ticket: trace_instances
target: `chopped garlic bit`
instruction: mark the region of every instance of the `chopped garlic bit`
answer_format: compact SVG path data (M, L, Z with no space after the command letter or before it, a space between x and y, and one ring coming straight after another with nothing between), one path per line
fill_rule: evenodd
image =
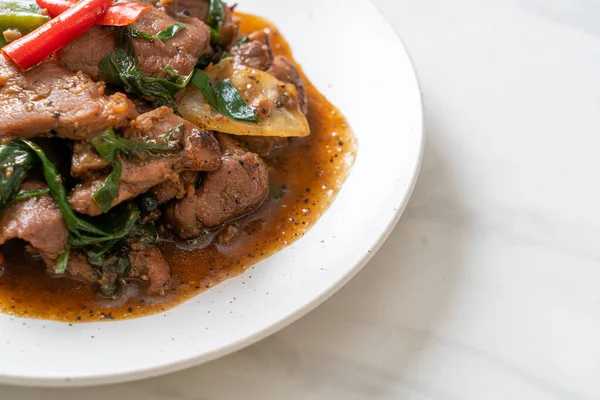
M4 39L9 43L14 41L22 37L22 33L19 30L11 28L4 31L3 34Z

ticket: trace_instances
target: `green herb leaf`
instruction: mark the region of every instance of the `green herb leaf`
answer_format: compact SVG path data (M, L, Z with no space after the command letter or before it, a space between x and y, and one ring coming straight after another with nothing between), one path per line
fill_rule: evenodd
M46 189L38 190L27 191L23 190L18 192L11 200L8 205L11 205L17 202L25 200L36 197L42 196L50 193L50 191L47 187Z
M148 100L153 102L155 106L169 105L177 110L177 105L173 98L175 94L186 86L192 76L180 76L170 69L169 78L157 78L147 77L142 74L137 56L133 48L132 33L130 28L126 27L117 27L115 30L115 48L114 52L105 56L99 64L99 68L103 75L106 82L117 85L123 85L126 91L130 93L134 93Z
M68 261L70 253L71 247L68 245L67 247L60 255L54 272L57 274L62 274L66 272L68 264Z
M125 237L130 231L139 218L140 212L137 206L132 202L124 203L107 214L95 219L86 219L77 215L69 206L66 190L56 166L49 159L38 145L26 139L19 138L15 141L25 144L37 155L43 166L43 174L51 194L63 216L70 232L69 243L73 246L84 246L103 243Z
M217 43L220 37L220 33L224 19L225 15L225 10L226 4L221 0L210 0L209 12L207 17L206 22L210 29L211 35L211 43Z
M157 38L162 41L166 41L174 37L177 32L181 31L186 29L186 26L180 23L178 23L170 26L164 30L160 31L157 35Z
M142 160L146 160L150 157L158 154L176 151L180 149L179 142L170 140L174 132L179 132L180 136L183 135L185 127L182 124L169 130L158 139L165 144L159 144L155 142L143 142L131 141L116 135L111 127L93 139L92 144L101 157L107 161L113 163L113 169L101 186L93 195L92 197L103 213L105 213L112 208L113 203L118 194L120 183L120 178L122 166L117 157L119 153Z
M94 201L101 209L102 213L106 213L112 208L114 200L117 197L120 185L120 176L122 168L121 163L115 160L113 163L113 169L106 179L93 195L92 197Z
M180 150L179 140L172 140L172 135L177 132L181 137L186 129L183 123L170 129L159 137L158 140L150 140L146 142L134 141L129 140L115 134L112 128L110 128L94 138L91 143L103 159L110 162L117 161L117 156L119 152L127 155L132 158L148 159L143 153L148 153L151 155L156 155L164 153L168 153Z
M134 29L130 29L131 34L132 38L143 39L143 40L152 41L154 40L154 38L151 34L141 31Z
M39 162L35 154L25 145L17 141L13 141L1 146L0 147L0 208L4 208L11 204L18 191L21 184L31 166Z
M200 90L207 102L219 113L233 119L241 121L251 122L255 123L259 121L256 112L251 108L247 106L238 91L229 79L210 85L210 79L207 74L200 70L196 69L191 81L194 86Z
M220 60L223 60L231 57L231 56L228 52L224 51L221 54Z
M102 244L94 247L86 251L87 255L88 262L92 265L97 267L101 267L106 259L109 252L118 242L118 240L112 240L114 241L109 241Z

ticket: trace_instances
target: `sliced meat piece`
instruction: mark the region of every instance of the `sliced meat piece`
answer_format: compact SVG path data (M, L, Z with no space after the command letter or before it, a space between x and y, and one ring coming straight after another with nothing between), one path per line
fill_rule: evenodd
M246 148L252 152L259 154L261 156L267 156L274 152L287 146L289 142L289 138L285 137L269 136L239 136L241 145Z
M88 283L96 283L99 278L99 273L89 263L86 254L82 251L72 249L69 255L69 258L67 266L67 272L69 276ZM44 259L50 272L54 273L56 266L56 260L53 261L45 258Z
M177 116L167 107L162 107L142 115L132 122L130 127L123 132L123 137L133 141L144 141L155 140L168 131L183 125L184 130L182 134L175 129L171 138L173 140L179 140L183 147L181 151L158 156L142 162L133 161L124 157L120 157L122 165L121 182L118 194L112 206L137 196L166 181L179 179L179 174L183 171L213 171L219 168L221 164L219 144L212 133L200 130L196 126ZM101 210L91 198L106 178L105 174L77 185L71 195L69 201L72 208L81 213L94 216L101 214Z
M187 17L197 18L203 21L207 18L210 6L210 0L142 0L142 5L152 5L172 16L178 19L181 19Z
M134 39L134 49L138 57L142 73L147 76L158 77L167 77L165 67L169 66L182 75L188 75L193 69L199 57L210 52L210 30L201 20L190 18L182 22L187 28L178 32L174 37L164 42L158 39L151 41L140 39ZM106 55L114 51L115 42L112 32L106 27L94 26L80 37L61 50L59 57L61 63L73 71L83 71L96 81L104 79L98 65ZM179 22L158 9L153 9L142 15L138 21L131 25L131 28L154 35L174 24Z
M1 212L0 217L0 245L12 239L20 239L28 242L35 251L39 252L42 257L50 263L55 264L61 253L65 250L69 233L63 217L52 197L48 194L15 203ZM44 183L34 181L26 182L20 187L24 190L41 190L47 187Z
M51 61L47 61L30 70L12 75L0 88L0 137L15 136L25 137L50 136L52 131L65 138L76 140L84 140L92 138L100 132L110 127L117 128L128 125L129 121L137 115L133 104L123 93L117 93L111 96L104 96L104 85L94 82L82 73L75 74ZM0 56L0 71L6 61Z
M170 286L172 280L170 272L170 268L159 249L154 246L149 246L137 243L131 245L131 250L129 256L131 264L131 270L128 276L142 279L149 282L148 292L152 293L162 295Z
M102 171L110 168L110 164L106 161L96 152L91 143L87 142L75 142L73 149L73 155L71 165L71 175L74 177L84 177L91 172Z
M273 54L270 42L269 34L263 30L259 31L256 31L248 35L250 41L233 47L231 48L230 53L237 63L243 64L249 67L259 69L265 71L270 68L273 62Z
M78 38L71 42L57 53L59 62L71 71L77 72L81 71L88 75L95 81L103 80L98 65L106 55L114 51L115 42L114 35L111 28L95 25Z
M175 178L177 179L170 179L152 188L152 191L157 197L158 204L163 204L173 199L181 199L188 195L193 195L197 179L198 173L194 171L184 171Z
M218 44L224 48L228 48L232 44L234 40L238 35L238 27L237 23L233 19L233 12L230 7L225 7L224 18L221 28Z
M207 173L201 187L197 189L194 195L168 204L165 213L168 224L184 239L200 235L203 226L211 228L242 217L258 209L266 197L268 190L268 172L266 166L257 154L248 152L242 149L236 141L225 135L219 135L219 141L223 153L221 169Z
M298 94L298 100L301 111L306 115L308 112L308 99L305 85L299 72L292 62L282 56L276 56L271 67L266 71L282 82L290 83L296 86Z

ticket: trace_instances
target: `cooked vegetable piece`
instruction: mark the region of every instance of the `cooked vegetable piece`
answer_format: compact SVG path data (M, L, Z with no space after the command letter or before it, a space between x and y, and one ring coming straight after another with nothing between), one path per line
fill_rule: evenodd
M62 252L57 262L56 268L55 268L54 272L57 274L64 274L67 269L68 261L70 253L71 247L69 244L66 249Z
M57 17L42 25L32 32L2 48L3 53L23 69L28 69L38 64L82 34L97 22L111 4L113 0L82 0Z
M19 201L22 201L30 198L42 196L50 193L50 190L46 188L47 189L37 190L23 190L18 192L11 200L9 204L13 204Z
M113 202L118 194L120 183L120 175L122 170L122 166L120 162L114 159L113 164L113 169L97 191L94 193L92 197L95 203L99 206L103 213L108 212L112 207Z
M123 1L111 5L106 12L97 22L98 25L113 26L127 26L137 21L142 14L150 10L153 7L147 6L143 6L137 3ZM66 11L76 3L70 0L36 0L40 7L46 9L51 17L56 17Z
M107 82L118 85L123 85L128 92L134 93L152 102L157 106L169 105L176 109L177 106L172 96L178 92L178 91L186 87L192 75L186 77L178 75L173 71L166 68L167 73L169 74L169 78L159 78L147 77L142 75L137 56L133 48L131 29L121 27L115 29L115 50L113 54L107 54L100 63L99 67Z
M174 37L176 33L182 30L186 30L186 26L180 23L178 23L170 26L164 30L161 31L157 33L157 38L162 41L165 41L170 39Z
M210 29L211 33L211 42L216 43L218 42L220 37L220 33L225 17L225 10L226 4L221 0L210 0L209 13L207 17L206 22Z
M193 85L187 88L179 104L179 111L183 117L204 129L237 135L295 137L302 137L310 134L310 129L306 117L300 110L297 91L294 85L281 82L266 72L250 68L240 64L236 64L233 58L228 58L212 66L202 73L196 72L193 77ZM211 82L223 82L228 79L248 108L253 108L258 116L258 122L253 122L251 117L247 120L230 118L219 106L219 85L209 86ZM224 95L223 99L229 98Z
M16 0L4 2L0 5L0 48L7 44L6 40L1 33L9 29L15 29L24 35L34 30L51 19L47 15L42 15L40 9L33 0Z
M150 41L154 40L154 38L151 34L141 31L134 29L132 29L130 30L132 38L142 39L145 40Z
M25 175L32 165L39 163L37 158L24 144L17 142L10 142L0 147L0 166L1 170L0 177L0 208L5 208L13 202L18 194L19 188L25 177Z
M201 70L196 69L191 81L194 86L199 89L208 103L218 112L228 117L239 121L258 122L258 117L253 109L247 106L237 90L233 85L229 79L211 84L209 76Z

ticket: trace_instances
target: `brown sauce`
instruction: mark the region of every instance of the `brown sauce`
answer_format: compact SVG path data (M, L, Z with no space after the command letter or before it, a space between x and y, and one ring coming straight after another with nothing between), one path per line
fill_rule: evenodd
M22 244L14 243L4 247L5 264L0 269L0 311L17 316L48 319L72 322L133 318L161 312L173 307L228 278L238 275L259 261L268 257L303 236L331 204L347 176L356 152L356 141L344 117L304 76L309 96L309 119L312 134L306 138L293 138L288 146L263 158L269 167L273 192L257 212L233 224L239 232L228 245L213 243L202 249L186 251L171 243L162 242L161 248L171 266L173 277L173 288L163 297L142 296L145 291L142 283L131 282L123 286L119 297L115 300L104 299L98 295L95 286L63 278L53 278L46 274L43 263L25 255ZM273 25L259 17L236 13L241 22L240 28L243 35L264 28L270 29L273 47L276 54L292 58L291 48Z

